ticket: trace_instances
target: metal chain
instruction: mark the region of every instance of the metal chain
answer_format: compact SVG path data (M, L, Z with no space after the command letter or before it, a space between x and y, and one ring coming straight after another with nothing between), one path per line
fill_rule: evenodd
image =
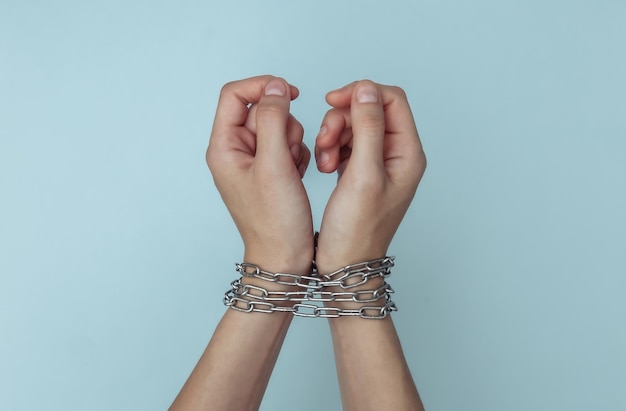
M313 262L311 275L300 275L285 273L274 273L263 270L255 264L247 263L236 263L236 270L243 276L231 282L231 288L225 292L224 304L230 308L243 312L258 312L262 313L289 312L296 316L312 318L337 318L343 316L351 316L369 319L383 319L393 311L397 311L396 305L391 299L391 294L395 292L387 282L375 289L369 290L348 291L351 289L365 284L375 277L386 278L391 275L391 268L394 264L394 257L385 257L361 263L349 265L326 275L319 275ZM270 291L262 287L242 282L243 277L251 277L278 284L294 287L294 291ZM385 304L381 306L371 306L365 305L356 309L345 309L317 305L312 303L347 302L366 304L376 302L384 298ZM325 291L326 287L338 287L345 291ZM276 303L294 302L294 306L283 306Z
M311 318L337 318L343 316L356 316L367 319L383 319L393 311L398 311L395 303L389 298L384 306L365 306L358 309L344 309L333 307L329 307L319 306L312 304L297 303L290 307L278 306L270 302L264 301L251 301L237 297L227 292L224 298L224 304L230 308L239 311L248 313L251 312L270 313L277 312L289 312L296 316ZM244 304L244 307L240 307L238 303Z
M365 262L346 266L329 274L320 276L315 268L312 269L311 275L307 276L285 273L274 273L263 270L255 264L247 263L240 263L236 264L236 270L243 276L251 277L278 284L294 286L310 289L321 289L324 287L338 286L344 289L354 288L365 283L370 279L377 277L388 277L391 273L391 269L394 265L394 257L386 257Z
M351 292L342 292L322 291L318 289L312 289L301 291L269 291L264 288L250 284L243 284L240 278L231 282L231 290L227 290L227 294L231 294L235 297L248 297L255 300L274 302L288 301L301 302L350 302L365 303L378 301L382 298L389 298L394 291L388 283L384 283L381 287L373 290L362 290Z

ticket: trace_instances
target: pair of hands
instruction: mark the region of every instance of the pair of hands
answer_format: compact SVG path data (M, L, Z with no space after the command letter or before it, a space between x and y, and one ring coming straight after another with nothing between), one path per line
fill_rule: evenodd
M260 76L226 84L222 89L207 154L207 161L217 187L238 228L245 246L244 261L256 264L268 271L304 274L309 272L314 250L314 241L311 208L302 179L312 155L303 142L304 127L289 113L290 101L298 97L299 90L282 79L271 76ZM324 117L315 145L315 155L318 169L325 173L338 172L338 182L327 204L320 229L316 261L320 273L327 273L346 265L384 256L393 237L413 197L426 166L426 160L406 96L400 88L381 85L368 81L358 81L328 93L326 99L331 108Z

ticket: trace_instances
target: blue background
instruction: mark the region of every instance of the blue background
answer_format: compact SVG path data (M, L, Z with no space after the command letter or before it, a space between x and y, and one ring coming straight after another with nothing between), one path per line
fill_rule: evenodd
M0 1L0 410L154 410L167 408L191 370L224 310L220 300L242 255L242 244L205 166L204 156L219 90L226 81L267 73L283 76L302 90L291 109L306 127L305 141L311 146L326 107L322 96L329 90L361 77L404 87L409 96L430 164L415 200L389 251L398 257L392 281L400 310L394 317L411 367L427 410L626 410L626 23L625 1L251 1ZM295 319L264 399L263 410L340 410L340 403L327 323L322 320ZM335 178L317 173L313 166L305 177L317 226Z

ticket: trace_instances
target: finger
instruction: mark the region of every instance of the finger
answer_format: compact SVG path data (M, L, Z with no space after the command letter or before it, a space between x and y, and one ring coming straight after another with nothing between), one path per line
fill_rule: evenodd
M349 158L350 158L352 149L351 146L344 146L340 148L339 157L339 164L337 168L338 176L340 179L347 166Z
M386 133L383 153L385 164L392 159L398 159L415 165L416 175L421 177L426 166L426 161L423 149L406 94L400 87L378 85L385 113L385 123ZM352 96L358 83L354 82L327 94L326 101L334 107L349 107L352 101ZM346 127L351 127L351 118L347 117Z
M352 122L353 140L353 146L350 160L351 164L358 164L361 170L368 168L383 168L383 146L385 134L385 114L382 103L381 94L376 84L370 81L361 81L354 88L350 110Z
M407 132L416 134L415 124L408 100L405 91L398 87L377 84L383 106L385 110L385 124L387 132L392 133L402 133ZM354 82L326 94L326 100L329 105L338 108L345 108L350 106L355 89L360 82Z
M292 156L294 161L297 161L301 156L301 150L304 133L304 129L301 123L294 117L291 114L288 119L287 126L287 143Z
M303 178L305 174L309 164L311 156L310 150L308 148L303 142L301 145L299 152L299 157L295 164L297 168L301 178Z
M260 99L257 105L256 112L257 136L257 148L256 157L260 159L269 161L275 164L283 164L286 159L293 163L287 140L287 124L289 116L290 98L289 89L286 82L281 79L276 78L269 81L264 88L264 94Z
M317 166L320 171L329 173L335 171L339 162L338 157L338 153L342 142L341 138L345 131L346 117L349 117L347 110L331 109L326 113L316 139L315 149Z
M333 146L323 149L317 145L315 148L316 161L319 171L326 173L331 173L337 170L343 160L344 161L350 156L345 154L351 152L353 138L352 129L344 129L341 133L337 142Z
M251 131L255 136L257 131L256 122L256 113L257 105L253 104L249 106L248 111L247 118L243 126L250 131Z
M247 118L243 126L251 132L256 135L257 131L256 118L256 113L258 104L254 104L249 107L249 113ZM289 116L287 129L293 131L303 126L296 126L291 123L296 123L300 124L298 120L291 114Z
M300 145L303 139L304 129L302 125L293 115L289 114L287 122L287 141L294 161L298 160L300 149ZM258 104L254 104L249 109L248 117L244 125L244 127L250 131L255 136L257 132L256 115Z
M316 145L323 149L335 145L339 139L341 134L346 128L350 128L350 114L349 109L335 109L333 108L326 113L323 119L317 136L316 137Z
M325 98L327 103L332 106L338 108L344 108L349 106L352 100L352 96L354 89L358 82L352 82L340 88L331 91L327 93Z
M248 106L259 102L264 93L265 85L276 77L265 75L232 82L228 83L222 88L219 99L214 123L214 127L240 126L245 123L248 116ZM289 85L289 95L292 100L298 97L299 91L295 86Z

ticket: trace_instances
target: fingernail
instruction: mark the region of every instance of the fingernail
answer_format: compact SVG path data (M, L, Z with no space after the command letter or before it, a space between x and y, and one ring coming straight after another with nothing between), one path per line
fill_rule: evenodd
M318 160L318 164L321 166L325 165L328 162L330 158L329 154L325 151L321 151L319 154Z
M376 103L378 100L378 93L376 87L369 83L365 83L358 86L356 93L356 98L358 102L363 103Z
M325 135L327 131L328 130L326 126L322 126L319 131L317 137L321 137Z
M299 175L300 173L301 177L304 177L306 170L306 165L303 163L298 166Z
M290 151L295 162L299 158L300 152L300 145L293 145L290 147Z
M265 95L272 95L283 96L285 95L287 90L285 84L282 80L278 79L273 79L266 85L265 90Z

